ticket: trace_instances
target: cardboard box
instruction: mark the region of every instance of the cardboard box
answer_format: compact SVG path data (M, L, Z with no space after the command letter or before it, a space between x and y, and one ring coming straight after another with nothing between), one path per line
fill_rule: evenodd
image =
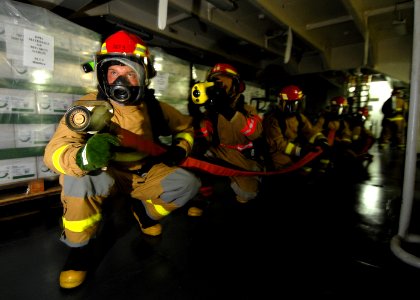
M4 160L0 160L0 185L22 181L36 179L37 174L36 173L36 161L35 157L28 157L26 158L10 159Z
M24 90L14 89L0 88L0 113L36 113L35 100L35 92L31 90Z
M16 148L34 147L45 146L49 142L52 137L54 133L56 128L56 124L14 124L15 132Z
M0 51L0 77L3 78L11 78L12 76L12 69L10 64L6 56L6 53L2 51ZM1 27L0 25L0 29L1 31ZM0 40L1 42L1 38L0 37ZM1 26L1 22L0 24ZM0 36L1 37L1 33Z
M0 149L4 149L15 148L15 134L14 125L12 124L0 124Z
M59 175L50 169L45 165L43 160L43 156L38 156L36 157L37 173L37 178L56 179L57 179Z
M40 114L50 114L63 115L69 108L73 101L73 94L60 93L42 92L37 92L36 94L37 112Z

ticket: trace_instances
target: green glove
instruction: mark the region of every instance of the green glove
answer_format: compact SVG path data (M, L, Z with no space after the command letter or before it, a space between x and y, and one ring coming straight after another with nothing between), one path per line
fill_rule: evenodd
M110 159L112 159L113 155L112 147L113 145L117 146L121 145L117 137L108 133L101 133L93 135L87 142L86 145L79 150L76 155L76 162L79 167L83 170L88 171L96 170L107 166Z

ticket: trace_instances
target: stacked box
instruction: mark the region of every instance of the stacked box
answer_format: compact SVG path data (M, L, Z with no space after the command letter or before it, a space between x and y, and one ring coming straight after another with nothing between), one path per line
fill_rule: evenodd
M56 128L56 124L15 124L15 130L16 148L34 147L45 146L49 142L52 137L54 133Z
M35 92L31 90L23 90L4 88L0 88L0 113L3 114L12 113L10 114L26 113L24 114L31 113L36 113L35 98Z
M0 185L8 184L23 181L32 180L37 178L36 161L35 157L28 157L26 158L0 160Z
M38 92L36 96L37 110L38 114L54 114L63 115L68 109L71 105L73 101L73 94L62 93Z
M8 149L15 148L15 133L14 124L0 124L0 149Z
M41 154L55 132L60 115L64 115L78 95L83 95L88 92L96 89L96 78L94 72L86 73L82 70L82 64L92 60L96 52L100 49L101 41L101 35L58 16L46 9L36 6L15 1L8 1L0 7L0 184L8 184L18 181L28 181L39 178L55 179L58 175L47 168L44 164Z
M43 158L43 156L38 156L37 158L36 156L37 174L37 178L49 179L53 180L58 178L58 174L53 171L47 167L44 163Z

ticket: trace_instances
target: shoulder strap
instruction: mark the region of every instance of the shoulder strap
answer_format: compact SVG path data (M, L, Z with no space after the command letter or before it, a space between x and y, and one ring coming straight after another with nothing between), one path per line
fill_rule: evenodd
M301 133L304 125L303 122L302 116L301 113L298 113L296 116L297 119L299 124L298 125L298 132Z
M277 120L280 128L283 134L284 135L285 135L286 125L284 117L283 118L279 109L276 109L274 112L275 117Z
M151 125L153 134L153 137L156 142L159 142L159 136L167 136L171 134L169 127L167 122L163 122L164 118L163 112L159 102L154 95L154 89L145 89L146 94L144 100L147 105L149 117L151 121Z

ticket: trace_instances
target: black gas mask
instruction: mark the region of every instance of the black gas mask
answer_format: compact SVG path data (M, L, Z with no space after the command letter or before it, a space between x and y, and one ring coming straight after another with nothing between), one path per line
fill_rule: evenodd
M143 93L140 86L131 86L128 80L123 76L119 76L113 83L109 85L109 97L114 100L122 104L126 104L135 103Z
M138 104L144 96L145 85L145 70L143 65L136 61L131 60L127 58L111 57L98 61L97 66L97 77L100 90L107 97L123 105L127 105ZM107 77L109 67L114 65L128 66L136 72L139 79L139 85L133 86L125 76L121 75L113 82L109 84Z

